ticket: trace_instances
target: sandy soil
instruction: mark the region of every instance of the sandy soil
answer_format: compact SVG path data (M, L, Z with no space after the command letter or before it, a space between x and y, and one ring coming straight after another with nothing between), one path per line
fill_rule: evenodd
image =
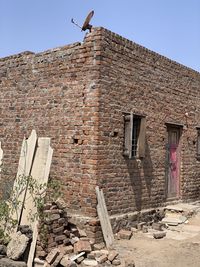
M145 234L141 232L134 233L133 237L129 240L122 240L116 241L116 246L120 254L124 258L130 258L134 260L136 267L200 267L200 212L189 220L188 224L183 224L175 227L171 227L167 232L166 238L158 239L154 239L151 232Z

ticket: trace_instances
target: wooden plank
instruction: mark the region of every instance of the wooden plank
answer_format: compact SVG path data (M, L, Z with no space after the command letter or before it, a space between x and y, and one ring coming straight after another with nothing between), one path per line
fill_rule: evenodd
M28 177L30 174L31 169L37 140L37 135L35 130L32 130L31 134L28 139L23 139L20 155L17 174L16 178L14 182L13 189L14 198L15 198L19 201L19 205L16 207L16 211L11 215L13 219L19 221L21 214L24 200L26 191L27 184L25 183L21 184L22 178L23 177ZM17 231L18 223L15 229L13 229L13 233Z
M97 206L97 211L101 226L105 242L107 247L110 248L112 245L114 241L114 238L112 229L111 224L109 218L108 212L106 206L105 200L104 198L103 191L98 189L100 188L97 185L96 189L97 201L98 201Z
M53 150L50 146L50 138L39 138L38 141L38 146L36 151L32 169L31 171L31 175L35 180L41 184L47 184L49 175L52 158L53 152ZM33 199L30 197L30 193L27 192L27 195L25 203L25 209L23 210L21 224L26 224L30 225L33 231L33 237L30 248L28 260L27 265L28 267L32 267L34 256L37 238L38 234L38 230L37 225L38 225L38 221L36 220L32 222L28 221L28 216L30 211L36 212L36 207L34 207ZM42 190L46 189L44 188L44 186Z
M49 150L50 144L50 138L38 138L38 140L34 159L32 169L30 174L33 180L38 184L42 184L47 183L47 182L45 175L45 171L47 162L47 158ZM37 210L34 204L34 198L37 196L32 196L29 191L28 189L27 191L22 212L22 216L21 218L20 225L27 225L31 226L30 221L30 213L34 215L37 211Z

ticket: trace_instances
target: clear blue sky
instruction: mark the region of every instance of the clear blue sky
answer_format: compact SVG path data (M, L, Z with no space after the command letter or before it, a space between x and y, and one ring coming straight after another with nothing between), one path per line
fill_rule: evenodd
M200 71L200 0L71 0L0 0L0 57L2 57L28 50L35 52L41 51L79 41L82 41L85 33L76 28L70 21L72 17L81 24L89 11L94 10L95 14L91 22L95 26L102 26L152 50L157 52L196 70Z

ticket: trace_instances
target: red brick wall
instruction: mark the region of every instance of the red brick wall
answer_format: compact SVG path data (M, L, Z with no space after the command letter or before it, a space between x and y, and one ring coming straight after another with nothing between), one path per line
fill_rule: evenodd
M4 152L4 162L13 180L16 173L21 144L24 134L28 136L32 129L36 129L38 136L44 136L51 137L54 150L53 160L51 170L51 176L61 181L65 198L71 211L79 214L96 216L96 204L95 185L98 184L103 187L108 208L110 214L120 214L161 205L165 203L165 187L166 145L167 141L166 122L186 124L185 112L189 112L188 129L183 131L181 138L181 198L186 199L195 199L199 198L200 174L200 163L196 158L196 127L199 123L200 115L200 74L161 56L102 28L95 28L92 33L87 35L83 43L78 43L36 54L28 52L6 58L0 59L0 138ZM146 157L142 160L130 160L123 157L124 129L123 112L131 112L146 115L147 122L146 143Z
M22 140L24 135L28 137L32 129L36 129L38 136L52 137L52 146L54 150L52 166L51 167L51 176L60 180L63 188L65 198L71 210L79 213L95 215L96 199L94 193L96 166L97 143L96 138L98 126L99 62L98 57L98 41L88 35L83 44L78 43L36 54L28 52L0 59L0 139L4 153L4 163L5 167L9 172L9 179L13 180L16 174ZM1 182L1 189L5 194L5 183Z
M200 113L200 74L196 72L115 34L104 29L99 29L103 37L101 44L101 82L99 140L98 155L98 177L104 189L106 196L106 200L110 214L120 214L161 205L166 202L165 192L166 188L165 176L167 133L165 123L170 122L186 124L185 112L189 112L188 125L188 129L183 131L180 142L181 146L181 199L198 199L200 195L200 162L196 158L196 140L197 134L195 126L199 125ZM128 159L123 156L124 128L123 112L131 112L146 115L147 124L146 135L146 157L142 160ZM115 131L115 137L112 136Z

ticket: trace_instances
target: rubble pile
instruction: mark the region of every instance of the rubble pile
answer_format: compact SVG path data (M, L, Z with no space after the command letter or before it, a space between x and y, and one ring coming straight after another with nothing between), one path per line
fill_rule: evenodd
M26 267L26 263L27 251L29 250L29 246L32 239L32 230L27 226L20 226L15 234L12 234L12 237L8 244L0 244L0 267Z
M65 267L88 266L115 266L134 267L134 263L126 262L122 259L120 259L119 254L114 248L106 248L104 243L96 243L88 237L84 229L80 229L74 223L70 222L70 218L67 213L66 203L60 198L54 202L45 204L38 230L38 236L35 256L33 266L37 267L41 266L46 267ZM0 267L13 266L23 267L27 266L26 262L29 251L30 243L32 239L32 232L28 226L19 226L17 234L14 234L11 240L7 245L0 245ZM119 233L119 237L123 239L130 239L132 235L132 231L122 230Z
M70 222L70 219L67 213L67 208L65 202L61 199L59 199L53 203L47 203L44 208L44 220L40 223L39 234L36 251L35 266L52 266L54 267L59 266L70 267L74 267L78 265L87 266L98 266L102 264L112 266L122 265L117 251L113 249L107 250L104 243L95 244L94 241L88 238L86 233L83 229L79 229L76 225Z

